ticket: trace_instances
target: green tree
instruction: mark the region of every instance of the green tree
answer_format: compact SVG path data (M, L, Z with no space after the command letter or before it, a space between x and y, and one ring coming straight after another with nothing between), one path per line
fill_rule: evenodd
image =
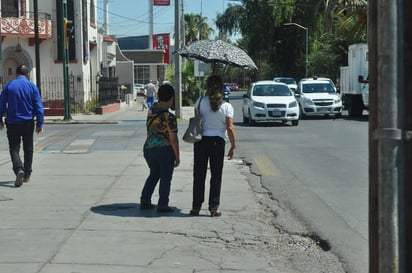
M207 23L207 17L202 17L202 16L198 14L191 13L189 14L185 14L184 17L185 24L184 28L185 30L185 43L188 44L198 40L207 39L213 31L213 30Z
M242 0L242 5L230 5L223 13L218 15L216 25L220 31L229 34L238 33L242 34L242 39L237 42L239 46L246 50L258 66L259 70L256 79L270 79L274 76L292 76L299 80L305 74L306 54L306 41L308 44L309 74L320 73L324 75L328 75L332 78L336 78L336 70L342 65L341 61L344 54L341 49L342 37L346 39L351 31L346 28L346 33L339 31L344 26L363 29L355 20L348 19L348 14L363 14L360 8L366 1L358 0ZM292 25L287 26L283 24L292 22L305 28L296 27ZM305 38L305 29L308 31L308 42ZM356 9L347 9L350 7L356 7ZM364 18L357 16L358 20Z
M309 72L309 75L315 75L321 77L326 77L331 79L336 82L339 77L340 73L340 66L346 64L347 60L346 54L348 46L347 42L343 39L333 34L329 33L324 33L314 44L313 48L313 52L310 56L309 60L311 64Z
M337 19L338 25L338 32L346 38L350 43L363 42L367 42L367 2L363 0L334 0L338 2L338 6L335 10L335 15Z

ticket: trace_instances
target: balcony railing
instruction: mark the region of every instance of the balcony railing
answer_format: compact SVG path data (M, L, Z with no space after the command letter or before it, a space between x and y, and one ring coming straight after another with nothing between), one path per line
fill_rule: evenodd
M30 38L34 37L35 31L35 22L33 18L19 17L21 18L11 17L2 17L0 20L1 31L1 35L7 37L26 37ZM39 19L38 23L39 39L50 39L52 36L52 22L49 17L45 16L44 15L45 19Z

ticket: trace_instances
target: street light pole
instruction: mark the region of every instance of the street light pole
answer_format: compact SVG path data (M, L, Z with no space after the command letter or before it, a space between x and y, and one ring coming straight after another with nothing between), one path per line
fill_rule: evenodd
M306 42L306 51L305 70L305 76L307 79L308 75L308 28L303 26L296 23L286 23L283 25L288 26L295 26L297 27L305 30Z

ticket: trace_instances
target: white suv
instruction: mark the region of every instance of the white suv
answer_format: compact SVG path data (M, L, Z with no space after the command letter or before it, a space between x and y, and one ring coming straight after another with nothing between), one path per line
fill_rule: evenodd
M298 87L295 93L295 95L299 103L301 116L310 115L335 115L335 117L341 117L342 113L342 101L340 95L336 93L336 88L331 79L325 78L319 78L315 77L313 78L309 78L303 79L298 83Z

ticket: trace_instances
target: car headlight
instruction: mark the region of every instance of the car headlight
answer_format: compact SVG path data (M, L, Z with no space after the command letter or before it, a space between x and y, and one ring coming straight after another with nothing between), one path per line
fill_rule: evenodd
M341 103L341 99L340 98L336 98L334 101L335 104Z
M294 101L288 104L290 105L287 107L292 108L297 107L297 103L298 102Z
M304 96L302 100L304 104L310 105L314 105L313 101L310 99L305 97Z
M253 104L254 107L260 108L264 108L264 103L254 101Z

